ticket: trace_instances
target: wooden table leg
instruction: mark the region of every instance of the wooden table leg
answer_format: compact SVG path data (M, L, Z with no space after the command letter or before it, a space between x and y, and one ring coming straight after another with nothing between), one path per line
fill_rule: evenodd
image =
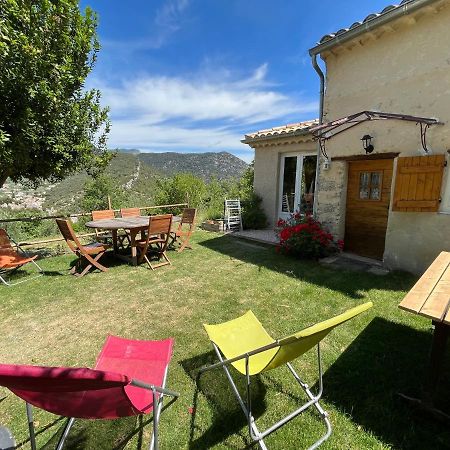
M450 327L440 322L432 322L435 327L433 337L428 370L427 372L426 379L423 391L422 401L427 404L432 405L434 400L435 391L438 384L441 372L446 346L450 332Z
M424 384L421 398L410 397L403 394L398 394L404 399L437 418L446 422L450 423L450 415L434 407L434 401L436 390L441 374L442 366L445 354L446 346L450 332L450 326L446 325L441 322L432 321L435 327L433 337L430 355L429 363Z
M139 231L139 230L130 229L130 238L131 244L130 242L131 247L132 263L133 266L137 266L138 263L137 258L137 251L136 240L136 236Z

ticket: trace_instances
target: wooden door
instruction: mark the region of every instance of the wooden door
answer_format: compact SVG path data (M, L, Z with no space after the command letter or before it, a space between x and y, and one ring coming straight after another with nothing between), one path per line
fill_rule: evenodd
M391 193L391 185L393 169L393 159L383 159L381 160L368 160L349 162L346 215L345 240L345 250L359 255L382 260L385 246L385 241Z

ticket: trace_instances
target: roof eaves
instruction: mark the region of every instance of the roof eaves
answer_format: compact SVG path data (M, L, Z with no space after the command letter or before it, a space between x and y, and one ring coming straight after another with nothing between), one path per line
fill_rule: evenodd
M370 14L361 22L354 22L349 28L341 29L334 33L323 36L317 45L309 50L311 56L319 54L336 46L344 43L376 28L394 20L399 17L410 14L419 9L438 1L440 0L404 0L398 5L390 5L386 7L379 13Z
M257 136L259 135L253 137L247 134L244 139L240 142L247 144L261 141L265 141L287 137L291 137L302 136L310 134L310 129L313 125L309 126L311 127L306 127L302 129L294 131L286 131L274 134L268 135L269 134ZM312 135L311 138L312 140Z

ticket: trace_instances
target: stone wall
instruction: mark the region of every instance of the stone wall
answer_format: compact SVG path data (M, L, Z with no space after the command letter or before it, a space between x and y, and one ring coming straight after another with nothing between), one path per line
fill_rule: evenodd
M345 217L341 217L345 212L347 177L347 165L343 162L334 162L327 171L323 169L324 158L322 158L319 167L319 173L318 177L319 183L319 190L317 198L316 211L318 218L329 231L339 239L343 239L345 231L344 225Z

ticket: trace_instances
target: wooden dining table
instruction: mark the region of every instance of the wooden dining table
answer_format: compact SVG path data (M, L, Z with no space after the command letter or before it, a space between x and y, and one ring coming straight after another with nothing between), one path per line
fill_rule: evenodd
M450 332L450 252L442 251L408 293L399 305L400 309L420 315L431 320L434 326L429 365L424 384L421 398L415 398L400 394L404 398L430 412L437 417L449 421L450 415L434 407L434 399L436 390L441 374L443 362L445 355L446 346Z
M93 228L99 230L111 231L115 255L127 261L131 261L133 266L137 266L138 262L137 255L137 244L136 238L139 233L145 232L149 225L149 216L135 216L137 217L113 218L109 219L93 220L86 223L85 226L89 228ZM122 229L126 231L130 238L131 258L124 255L119 254L117 232ZM179 216L173 216L172 223L180 222L181 217Z

